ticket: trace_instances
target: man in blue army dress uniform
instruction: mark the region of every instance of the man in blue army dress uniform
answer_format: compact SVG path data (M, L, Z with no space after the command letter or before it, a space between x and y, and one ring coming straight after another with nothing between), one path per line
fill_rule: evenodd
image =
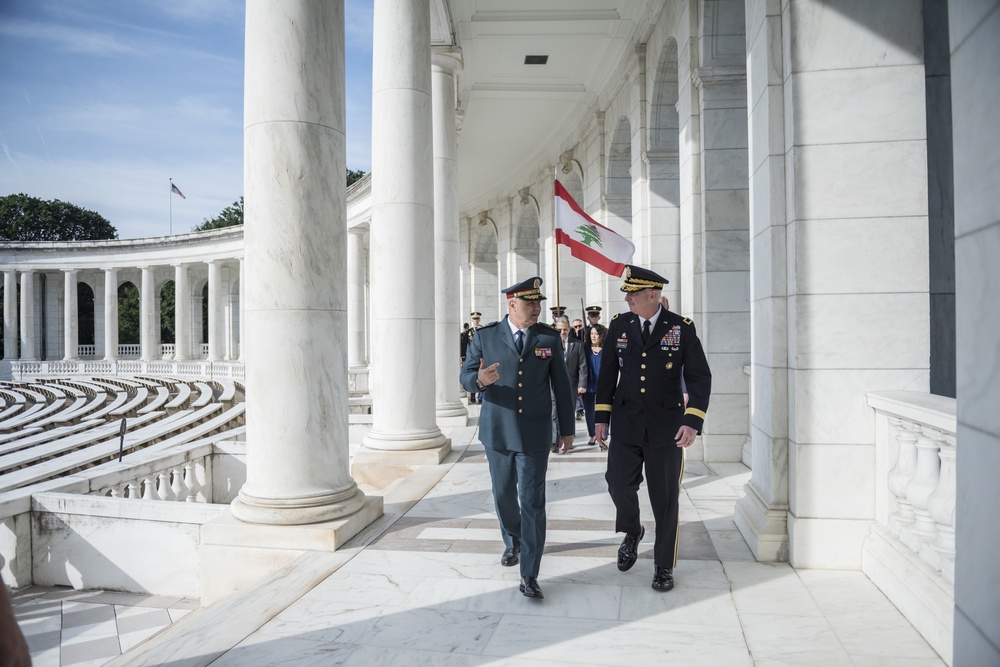
M545 478L551 442L552 396L555 395L561 445L571 448L575 431L574 397L562 352L560 334L549 325L538 323L543 296L540 290L541 278L534 277L504 290L509 313L503 319L480 328L471 340L459 382L469 392L482 391L479 433L488 461L496 510L505 547L501 560L502 566L512 566L520 562L521 583L519 589L526 597L543 598L537 581L545 538Z
M627 265L622 287L630 312L613 317L602 350L595 405L595 433L599 442L605 442L609 422L613 422L615 440L609 451L606 481L616 508L616 532L626 533L618 553L618 570L628 571L637 559L638 545L645 532L640 520L638 493L644 469L656 528L652 589L666 592L674 587L673 572L677 556L679 490L683 467L683 449L691 445L703 427L711 389L711 373L693 322L663 308L659 300L667 280L652 271ZM685 409L681 378L685 380L690 399Z

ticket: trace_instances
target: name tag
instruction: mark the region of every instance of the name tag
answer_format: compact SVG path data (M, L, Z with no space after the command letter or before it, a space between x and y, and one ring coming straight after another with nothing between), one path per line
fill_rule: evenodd
M628 344L628 340L627 335L623 334L616 342L616 349L621 350L627 349Z

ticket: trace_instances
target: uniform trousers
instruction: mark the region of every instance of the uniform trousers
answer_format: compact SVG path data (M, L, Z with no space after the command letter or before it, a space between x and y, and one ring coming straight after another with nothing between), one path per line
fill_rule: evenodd
M679 514L679 491L683 470L684 450L673 442L663 445L651 446L646 433L644 442L638 443L616 439L609 449L606 479L611 497L616 507L616 532L623 532L629 535L637 535L641 529L638 489L643 480L643 467L646 475L648 493L655 520L654 562L657 566L672 568L676 566Z
M504 543L506 548L520 548L520 576L537 577L545 541L546 527L545 504L545 480L549 452L547 448L541 453L523 453L485 447L493 488L494 501Z

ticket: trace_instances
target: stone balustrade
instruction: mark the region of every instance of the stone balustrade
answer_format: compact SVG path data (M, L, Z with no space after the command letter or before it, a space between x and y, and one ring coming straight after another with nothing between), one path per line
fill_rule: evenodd
M78 345L78 351L77 356L81 358L92 358L96 356L96 345L91 344L87 345Z
M156 470L145 470L143 474L130 479L124 479L92 492L91 495L99 495L116 498L124 498L140 500L153 500L187 502L211 502L205 494L207 490L210 495L210 485L206 485L207 471L205 457L182 462Z
M189 360L185 361L124 359L112 360L82 360L23 361L10 361L12 377L18 381L30 381L44 377L160 375L172 377L223 378L242 380L246 377L244 363L201 360Z
M868 405L875 410L876 453L875 475L876 515L864 548L862 569L905 615L942 656L951 656L954 601L956 487L956 403L954 399L915 392L892 391L868 393Z

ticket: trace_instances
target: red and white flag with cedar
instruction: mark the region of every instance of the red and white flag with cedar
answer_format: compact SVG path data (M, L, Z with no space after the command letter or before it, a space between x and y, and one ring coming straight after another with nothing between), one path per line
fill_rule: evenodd
M635 246L630 240L601 225L588 216L573 199L557 179L555 185L555 232L557 243L570 247L571 255L613 276L620 277L625 269L625 265L635 252Z

